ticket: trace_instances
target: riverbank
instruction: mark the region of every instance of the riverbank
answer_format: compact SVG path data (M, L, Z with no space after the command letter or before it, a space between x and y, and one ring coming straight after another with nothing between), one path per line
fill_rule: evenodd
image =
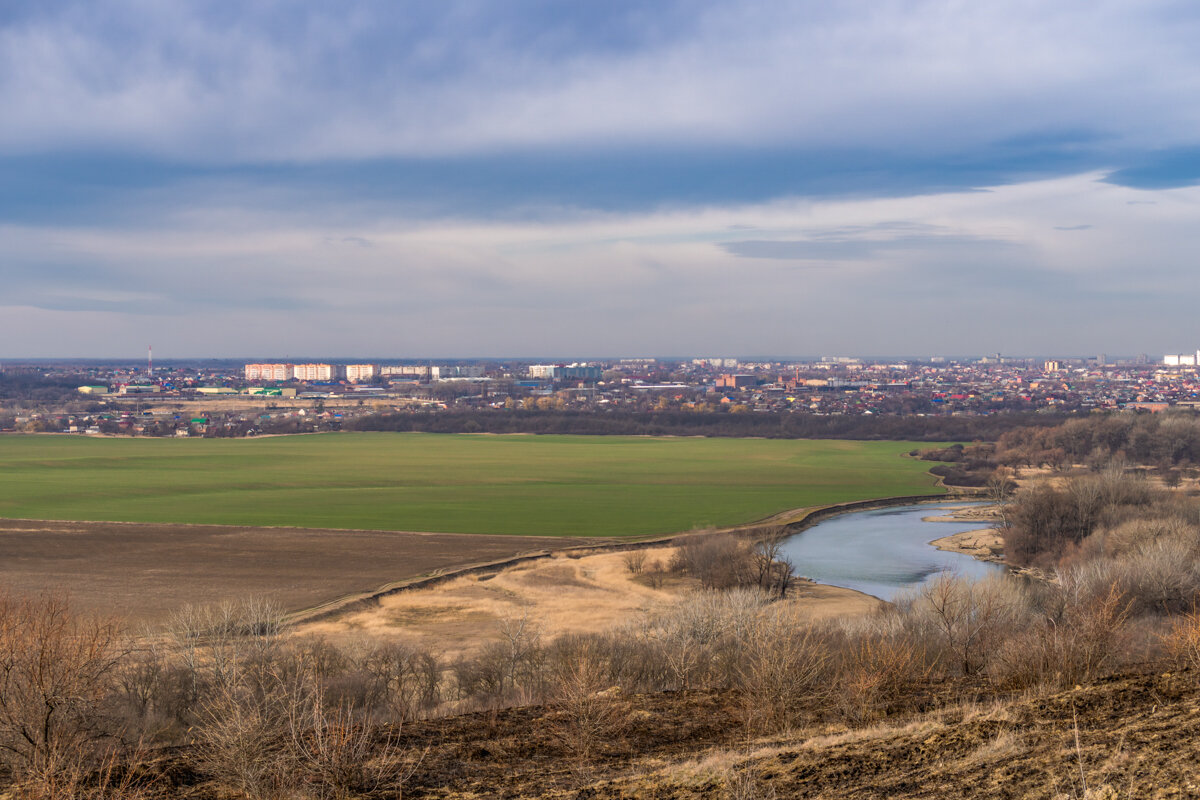
M924 522L975 522L990 523L991 527L987 527L956 533L930 541L930 545L942 551L959 553L970 556L981 561L1009 566L1004 558L1003 545L1003 537L998 527L1001 520L999 508L993 504L985 505L967 505L946 508L950 513L923 517Z
M999 531L991 527L954 534L931 541L930 545L940 550L968 555L978 560L1002 565L1006 564L1003 555L1003 538Z

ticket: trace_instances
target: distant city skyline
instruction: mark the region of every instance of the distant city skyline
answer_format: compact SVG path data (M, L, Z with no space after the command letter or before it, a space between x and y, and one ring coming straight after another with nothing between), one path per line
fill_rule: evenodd
M337 355L304 353L293 355L263 354L224 356L164 357L153 362L158 367L209 362L227 362L233 364L269 363L298 363L365 364L414 363L421 364L487 362L533 364L648 362L674 363L707 360L723 360L735 363L832 363L844 361L848 363L923 362L962 362L994 359L997 353L955 354L808 354L739 354L718 356L693 354L621 355L465 355L459 356L431 355ZM1106 363L1144 361L1148 366L1160 365L1173 354L1138 353L1134 354L1074 353L1056 351L1044 353L1025 353L999 354L1003 361L1024 361L1053 359L1069 361L1095 361L1103 357ZM0 370L5 364L16 365L72 363L127 364L131 367L147 367L147 359L134 356L95 357L81 356L15 356L0 359ZM1192 356L1200 359L1200 349Z
M1200 7L1168 0L1004 4L723 2L483 3L460 0L402 8L352 0L337 5L48 1L7 6L0 19L0 358L134 358L150 342L166 358L396 353L395 358L494 358L517 352L576 359L596 353L946 353L1149 353L1154 359L1200 346L1194 318L1200 263Z

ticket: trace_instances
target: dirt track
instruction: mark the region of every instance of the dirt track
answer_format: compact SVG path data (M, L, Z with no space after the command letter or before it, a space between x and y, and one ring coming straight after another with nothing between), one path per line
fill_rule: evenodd
M388 583L473 564L507 558L524 553L596 543L589 539L282 528L0 520L0 586L22 594L48 589L68 591L75 606L84 611L118 615L135 623L154 623L182 605L255 595L272 597L289 610L303 609L348 594L372 591Z

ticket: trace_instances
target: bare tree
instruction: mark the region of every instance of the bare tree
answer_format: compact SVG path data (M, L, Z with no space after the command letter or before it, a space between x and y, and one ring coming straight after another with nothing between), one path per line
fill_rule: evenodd
M565 658L555 676L554 701L559 713L553 723L555 736L572 757L581 765L590 762L597 750L623 730L626 720L624 708L619 701L619 687L609 685L605 661L591 646L585 645Z
M541 637L540 633L526 606L519 616L506 616L499 621L504 672L500 688L501 694L521 688L531 691L536 687L524 686L523 677L533 672L531 668L540 651Z
M62 595L45 594L32 598L19 598L0 593L0 763L7 765L19 783L32 784L45 797L67 797L58 790L103 759L98 743L117 733L102 712L102 703L112 687L123 652L118 628L113 622L84 619L73 614Z
M385 787L398 789L410 778L420 759L410 761L396 744L394 731L383 737L369 715L358 719L348 704L340 703L329 709L325 692L312 674L304 678L306 690L291 693L288 708L288 729L291 755L313 797L323 800L347 800L365 793L372 794Z
M942 641L943 645L964 675L974 674L983 664L983 655L988 645L1006 623L1010 623L1022 605L1003 577L974 582L949 573L941 573L920 589L916 611L930 622Z
M752 583L780 599L785 598L794 578L794 564L784 555L784 548L789 535L786 526L774 526L764 530L762 535L752 544L749 554L749 572Z
M989 478L985 488L986 495L996 508L999 516L1001 528L1008 529L1011 525L1009 510L1016 487L1011 471L1007 468L1002 467L995 470Z

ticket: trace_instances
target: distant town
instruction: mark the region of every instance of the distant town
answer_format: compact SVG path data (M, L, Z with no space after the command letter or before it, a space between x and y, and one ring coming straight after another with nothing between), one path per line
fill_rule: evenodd
M971 359L875 360L846 357L761 361L719 357L675 359L638 358L569 362L498 360L360 362L220 361L119 363L54 361L7 363L0 367L0 428L10 432L60 432L98 435L239 436L338 429L349 421L378 414L472 411L613 411L844 416L978 416L1017 412L1084 413L1093 410L1131 409L1147 412L1200 405L1200 353L1109 360L1105 357L1043 359L1007 358L999 354Z

